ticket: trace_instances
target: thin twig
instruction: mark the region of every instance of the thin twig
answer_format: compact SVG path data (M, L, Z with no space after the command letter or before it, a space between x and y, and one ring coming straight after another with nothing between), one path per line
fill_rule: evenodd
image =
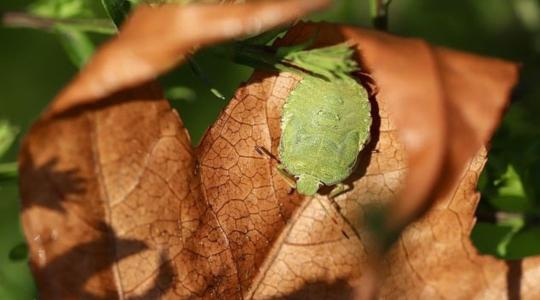
M377 30L387 31L388 27L388 14L389 6L392 0L371 0L371 16L373 25Z
M0 14L0 25L8 27L18 27L31 28L49 31L53 31L56 25L60 25L69 26L84 31L106 34L116 34L116 29L110 21L102 19L66 19L48 18L21 12L5 12Z

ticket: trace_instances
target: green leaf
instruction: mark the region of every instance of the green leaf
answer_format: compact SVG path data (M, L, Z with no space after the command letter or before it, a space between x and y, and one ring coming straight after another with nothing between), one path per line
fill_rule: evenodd
M194 90L190 88L182 86L174 86L174 87L167 88L165 93L166 99L173 101L177 101L194 102L196 99L196 94Z
M18 134L19 130L15 127L11 125L8 121L4 120L0 120L0 157L5 154L6 151L10 148L14 141L17 134Z
M512 236L511 240L508 241L507 246L507 252L505 258L510 259L517 259L540 254L540 226L534 226L536 227L525 228Z
M10 163L1 163L0 166L0 183L14 181L18 176L18 165L15 161Z
M102 4L109 16L115 24L118 29L121 25L128 16L132 6L132 2L128 0L102 0Z
M83 67L88 61L94 52L95 48L93 43L88 36L88 35L79 30L73 28L69 26L61 25L56 25L54 28L55 32L57 33L61 43L71 61L79 68Z
M524 222L522 218L513 218L503 222L503 223L496 224L484 222L478 222L473 229L471 235L471 239L476 247L481 253L493 255L497 257L504 258L508 258L508 247L517 232L524 226Z
M512 164L508 164L505 171L493 181L493 187L488 193L489 202L498 209L511 212L523 212L533 207L534 205L533 199L528 196L524 186L523 178L517 171L515 166Z
M65 19L63 18L80 18L93 17L93 12L87 0L41 0L31 4L28 8L28 11L36 15L44 17Z

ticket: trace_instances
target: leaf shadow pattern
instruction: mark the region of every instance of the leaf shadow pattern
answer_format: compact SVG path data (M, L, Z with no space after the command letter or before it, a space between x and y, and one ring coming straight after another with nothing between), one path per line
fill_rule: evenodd
M29 179L32 183L32 193L40 196L33 198L33 201L23 201L21 210L24 211L34 206L39 206L63 213L65 213L64 202L74 195L83 194L86 190L84 178L80 176L77 168L60 169L59 164L59 158L54 157L42 164L38 165L33 161L31 156L26 151L22 153L25 158L24 162L20 167L25 174L31 174ZM22 195L22 199L28 199L26 194L29 190L21 190Z
M174 285L176 281L177 275L172 265L168 256L165 252L162 252L160 258L160 266L158 274L155 278L153 283L149 289L142 295L135 296L127 298L129 300L140 300L155 299L159 299L161 295L165 295Z
M168 290L174 286L175 278L175 273L167 255L163 253L160 259L160 265L159 272L151 286L144 294L125 298L128 300L139 300L160 299L161 295L166 294ZM77 298L87 300L99 300L120 299L117 291L112 291L108 292L104 295L99 296L93 294L86 291L81 291L81 295L77 295Z
M39 289L42 294L43 299L68 299L72 298L81 299L114 299L118 298L118 292L115 290L104 290L105 295L95 295L90 293L85 290L85 285L94 275L106 271L117 262L141 252L148 248L146 243L142 241L133 239L119 239L113 229L108 225L104 223L98 223L97 228L101 235L98 239L89 242L78 244L57 257L46 263L44 267L36 267L35 261L32 261ZM58 280L45 280L45 278L55 277ZM44 283L48 286L39 286ZM121 252L115 250L122 249Z
M332 299L351 300L355 299L355 291L346 280L340 279L332 283L320 281L309 282L305 284L299 289L285 296L279 297L272 297L271 300L280 300L284 299L291 300L317 300Z

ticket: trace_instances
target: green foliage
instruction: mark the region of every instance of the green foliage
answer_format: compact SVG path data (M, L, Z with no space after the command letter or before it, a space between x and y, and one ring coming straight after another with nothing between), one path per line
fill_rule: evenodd
M0 159L12 145L15 140L17 134L19 130L15 127L11 125L8 121L4 120L0 120ZM17 163L0 163L0 184L4 182L14 180L17 176Z
M94 51L95 47L89 36L81 31L65 25L56 25L54 29L57 34L62 45L72 63L76 66L80 68L84 66L88 62Z
M502 258L506 257L508 244L509 242L521 226L519 227L506 224L497 224L486 222L478 222L475 226L473 231L471 237L475 242L476 246L481 253L488 254Z
M182 86L173 86L166 89L165 94L166 99L170 100L171 101L178 101L195 102L197 96L194 90L188 87Z
M53 32L57 35L69 58L74 65L80 68L85 65L93 53L95 47L93 42L87 33L87 31L105 34L111 34L116 33L116 29L109 23L104 20L96 19L98 13L93 2L88 0L41 0L31 4L26 8L31 15L46 18L41 21L48 23L49 25L38 26L35 28L48 30Z
M352 72L359 70L356 61L347 58L352 57L354 51L347 43L343 43L327 47L308 50L304 50L311 46L316 36L311 37L307 42L298 45L277 47L266 46L265 43L276 38L283 31L273 31L271 34L249 39L243 41L223 45L213 48L214 53L220 56L240 64L248 66L256 69L286 71L300 74L304 74L314 75L328 79L343 77Z
M290 51L283 56L285 61L301 69L311 73L321 75L326 78L340 78L348 76L350 73L358 70L358 66L355 60L351 59L355 51L347 44L343 43L337 45L304 51Z
M526 193L524 185L523 178L517 171L515 166L511 163L506 165L504 170L495 170L495 178L490 182L487 185L484 189L484 195L493 206L500 210L511 212L523 212L528 209L532 209L534 204L533 199Z
M18 128L15 127L5 120L0 120L0 157L3 156L13 143L18 132L19 132Z
M128 0L101 0L102 3L107 13L112 20L115 24L118 29L127 17L132 7L132 2Z
M91 6L89 5L89 1L85 0L40 0L33 3L28 7L28 11L36 15L44 17L64 19L69 18L87 18L94 17L94 13Z
M13 162L14 163L0 163L0 187L1 189L1 184L3 184L7 182L11 182L15 180L18 175L17 166L18 168L17 163Z
M480 221L474 229L471 238L480 251L507 259L517 259L532 255L540 255L540 242L533 236L540 231L539 221L540 217L540 128L537 117L540 112L540 106L537 101L540 97L540 89L534 81L530 83L525 79L536 75L536 70L525 68L522 73L524 79L518 88L514 97L518 101L511 106L493 140L487 164L482 175L482 181L478 188L482 194L482 199L478 212ZM507 221L496 216L511 214L521 222L521 226L509 226ZM503 229L507 230L506 234L500 233L499 238L495 237L488 243L486 239L494 234L487 232L491 229L495 232L499 232ZM496 218L484 218L490 215Z

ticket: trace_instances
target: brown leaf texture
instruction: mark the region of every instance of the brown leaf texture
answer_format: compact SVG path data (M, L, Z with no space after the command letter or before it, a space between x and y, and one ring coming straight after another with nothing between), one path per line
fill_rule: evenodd
M309 199L290 192L287 184L276 171L276 163L256 153L255 146L262 146L276 153L279 141L281 106L299 79L298 75L257 72L239 90L196 149L192 148L189 137L177 113L170 108L151 78L180 61L182 56L193 47L231 37L196 40L191 46L178 38L179 32L160 32L152 22L184 22L178 14L145 10L132 18L121 35L99 51L88 67L63 91L26 136L20 155L20 166L23 227L30 246L31 262L42 299L177 299L190 298L241 299L352 299L359 281L368 274L371 234L362 221L371 204L391 203L394 223L403 225L427 210L423 217L409 225L381 264L380 298L442 299L503 299L521 295L525 299L539 298L540 259L532 258L510 264L477 254L469 239L479 195L475 190L477 179L485 161L484 143L488 140L499 119L517 75L516 67L509 63L434 47L415 39L406 39L356 28L324 24L302 24L295 27L281 43L297 43L319 32L317 45L329 45L346 39L355 43L362 63L374 79L380 91L373 100L372 142L361 155L358 169L349 181L355 189L337 198L338 211L324 195ZM134 55L117 65L125 45L133 48ZM157 31L164 43L154 48L151 43ZM208 23L200 17L201 28ZM222 11L219 16L234 18Z

